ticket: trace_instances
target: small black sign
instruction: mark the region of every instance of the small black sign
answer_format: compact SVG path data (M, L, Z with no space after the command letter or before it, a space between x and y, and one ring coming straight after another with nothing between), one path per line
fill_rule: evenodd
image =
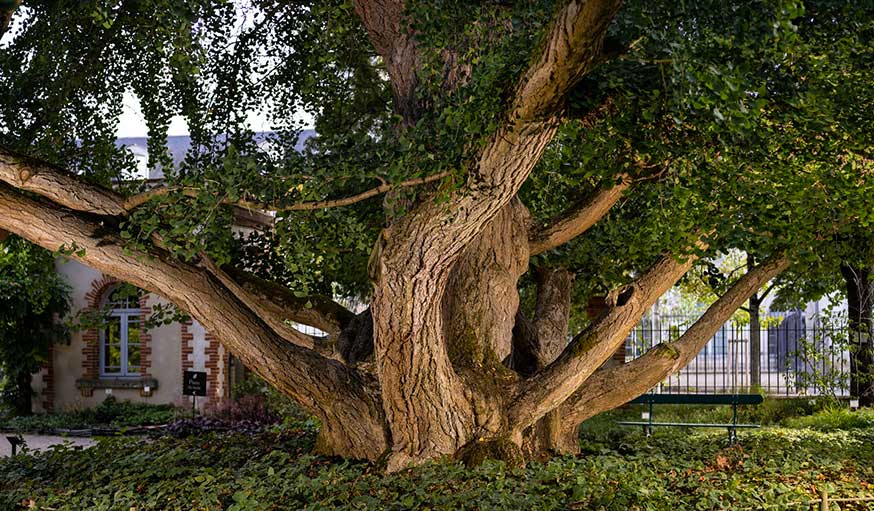
M183 379L183 395L194 396L206 396L206 372L196 371L185 371Z

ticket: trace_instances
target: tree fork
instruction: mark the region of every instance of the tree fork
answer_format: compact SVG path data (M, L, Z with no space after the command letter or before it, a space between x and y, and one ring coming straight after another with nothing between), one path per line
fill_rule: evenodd
M533 323L536 350L532 353L534 360L532 365L539 371L557 358L568 343L568 325L574 275L563 268L549 268L537 267L534 272L536 287L536 298ZM557 454L573 454L579 451L579 442L562 431L561 420L558 410L551 410L522 433L522 453L528 458L543 458Z
M731 316L754 293L789 266L789 260L783 256L778 256L752 268L721 297L675 342L658 344L641 357L621 365L600 368L559 408L562 419L562 430L576 433L577 427L585 419L629 401L648 390L693 359Z
M513 437L517 437L526 429L547 413L560 405L600 366L612 355L651 305L683 276L698 257L690 254L682 261L671 255L664 256L632 283L609 294L607 313L575 337L556 360L531 378L521 383L508 412L508 417ZM707 247L703 242L698 242L700 250Z

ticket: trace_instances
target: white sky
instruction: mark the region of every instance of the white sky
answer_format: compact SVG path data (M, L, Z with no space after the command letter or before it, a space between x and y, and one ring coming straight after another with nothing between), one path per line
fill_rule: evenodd
M123 110L115 133L118 138L136 138L147 137L148 133L142 112L139 99L130 90L123 95ZM26 6L21 6L17 11L9 29L0 40L0 47L7 45L18 33L18 29L23 21L28 15L28 10ZM246 122L249 128L256 132L270 131L272 128L269 121L263 114L256 112L249 112ZM190 135L186 120L180 116L174 116L171 121L168 131L169 136ZM314 123L311 115L304 112L299 112L294 115L296 121L303 122L303 129L311 129ZM237 3L241 23L251 23L246 7L247 5L245 1Z
M131 91L124 93L123 104L123 111L120 117L116 132L117 138L146 137L148 132L144 119L139 100ZM271 131L270 121L262 114L255 112L249 112L246 124L255 132ZM180 116L173 116L168 131L168 136L189 135L189 130L185 119ZM311 128L314 122L311 115L299 112L294 118L304 123L304 128Z

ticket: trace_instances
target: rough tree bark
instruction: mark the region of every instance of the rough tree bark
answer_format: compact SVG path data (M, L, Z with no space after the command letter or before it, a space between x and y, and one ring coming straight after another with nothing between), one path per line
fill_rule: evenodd
M568 344L568 329L574 274L562 268L536 268L534 274L537 292L532 329L532 339L524 344L532 347L527 357L532 361L527 364L533 367L534 372L540 371L555 360ZM561 427L559 410L551 410L522 433L522 453L527 458L545 457L554 454L576 453L579 443L569 438L568 432Z
M158 245L145 252L126 252L117 225L135 205L109 190L87 184L64 171L0 150L0 226L51 250L73 246L86 252L70 256L103 272L166 297L190 313L250 368L314 413L323 422L317 445L321 452L385 462L390 471L440 456L457 456L472 462L489 456L517 461L547 453L575 451L576 420L626 401L680 366L721 318L735 309L785 264L769 262L751 271L672 347L660 346L642 359L607 372L602 366L653 302L680 279L696 259L666 254L633 282L609 294L606 312L569 343L567 327L573 276L562 269L538 269L535 318L520 313L517 282L527 270L530 257L570 241L596 223L630 188L625 176L543 225L530 225L527 209L515 196L551 140L559 121L565 96L601 59L605 32L619 5L618 0L561 1L528 69L523 73L498 128L467 168L467 181L461 188L439 198L425 194L405 215L393 217L376 242L368 269L374 287L370 310L357 316L327 298L308 298L311 309L281 287L237 270L218 268L205 257L192 264L173 258ZM414 126L419 112L415 94L418 59L415 37L406 32L402 0L357 0L354 5L391 79L401 130ZM309 337L286 325L285 319L313 325L328 333L327 339Z
M874 295L874 281L871 269L842 264L841 273L845 281L849 320L850 350L851 395L859 398L860 406L874 406L874 343Z

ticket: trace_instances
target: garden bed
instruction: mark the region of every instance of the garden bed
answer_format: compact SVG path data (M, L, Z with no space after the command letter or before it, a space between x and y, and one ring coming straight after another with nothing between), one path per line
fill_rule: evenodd
M386 476L377 466L312 455L317 425L312 421L296 421L258 434L214 433L183 438L163 437L146 440L124 437L104 439L88 450L58 447L48 452L0 461L0 510L26 506L62 510L109 509L166 510L401 509L543 509L739 509L773 505L785 510L788 503L816 499L823 489L836 498L874 495L874 412L853 412L864 420L848 423L837 410L826 410L807 417L808 427L767 426L761 430L740 433L740 445L728 447L724 433L695 430L661 430L648 440L640 432L607 427L618 415L638 413L632 408L602 416L586 425L582 436L583 454L515 468L492 462L470 470L448 459ZM841 509L869 509L858 505Z
M142 431L170 423L179 418L185 416L186 412L171 405L157 405L119 401L111 396L95 407L66 413L40 414L0 419L0 431L9 432L45 434L58 434L72 436L88 436Z

